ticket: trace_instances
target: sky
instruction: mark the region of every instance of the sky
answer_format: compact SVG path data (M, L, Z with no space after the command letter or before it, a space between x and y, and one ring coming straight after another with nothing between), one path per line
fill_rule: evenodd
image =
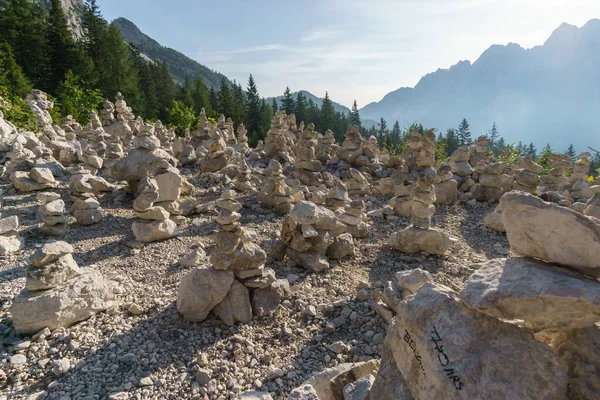
M97 0L103 14L109 21L121 16L131 20L145 33L163 45L173 48L245 86L251 73L262 97L281 95L288 85L292 91L306 90L320 97L327 91L333 100L350 107L355 99L360 108L373 101L378 101L389 92L405 86L414 87L423 75L453 65L462 60L475 61L490 45L514 42L526 48L542 44L562 22L582 27L591 18L600 18L600 0L303 0L299 1L243 0L199 1L195 0Z

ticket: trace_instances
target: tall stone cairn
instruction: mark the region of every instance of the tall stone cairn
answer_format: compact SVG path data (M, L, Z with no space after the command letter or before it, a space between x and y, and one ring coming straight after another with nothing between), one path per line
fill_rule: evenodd
M566 171L571 165L569 156L556 153L551 153L549 159L549 164L551 169L548 175L541 175L542 184L540 187L540 192L555 191L563 191L567 182Z
M309 186L318 186L321 182L322 163L316 157L316 148L318 143L316 139L316 133L314 130L314 124L310 123L301 133L301 137L297 144L295 151L296 161L295 166L294 177L299 180L302 184Z
M541 181L539 174L543 171L543 167L533 161L530 156L523 156L518 159L517 164L518 168L515 172L515 179L516 181L513 189L533 194L537 194L537 189Z

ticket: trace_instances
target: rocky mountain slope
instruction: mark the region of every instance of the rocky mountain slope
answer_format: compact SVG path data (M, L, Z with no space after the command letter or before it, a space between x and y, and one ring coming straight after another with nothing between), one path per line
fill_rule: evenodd
M153 60L167 62L170 71L176 81L180 82L184 82L187 76L192 80L198 73L202 77L205 83L209 87L219 87L221 79L224 75L212 70L196 61L173 49L161 45L156 41L145 34L132 22L124 18L118 18L112 22L119 28L123 37L128 43L132 43L143 53ZM231 83L229 79L225 77L228 83Z
M390 123L398 119L403 127L417 120L426 126L441 129L456 127L462 118L467 118L475 136L487 132L495 120L502 135L509 140L531 141L539 146L549 142L555 149L564 150L572 142L578 150L589 146L598 146L598 129L600 119L600 20L592 19L581 28L563 23L542 46L526 49L514 43L490 46L474 63L462 61L447 69L440 69L424 76L414 88L404 87L388 93L381 101L369 104L360 110L361 117L376 119L383 117Z

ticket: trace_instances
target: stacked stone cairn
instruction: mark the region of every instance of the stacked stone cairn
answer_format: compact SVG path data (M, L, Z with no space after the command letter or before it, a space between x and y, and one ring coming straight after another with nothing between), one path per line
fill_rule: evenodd
M284 135L284 131L287 127L286 116L285 112L278 110L275 114L272 119L270 128L266 136L264 144L264 153L267 158L274 159L279 162L291 164L293 163L293 159L290 154L291 150L288 144L288 140Z
M590 162L589 158L592 154L588 152L584 152L579 155L572 168L572 173L569 179L570 189L569 187L570 195L576 200L586 200L592 195L589 190L588 175L590 167Z
M72 256L73 250L72 246L66 242L58 241L44 244L36 250L30 258L30 264L26 272L26 287L15 299L10 309L15 328L20 334L34 334L45 328L52 330L62 327L67 327L73 324L84 320L112 306L115 292L116 284L102 276L99 272L89 268L80 268Z
M316 157L316 148L318 143L316 139L316 133L314 130L314 124L310 123L300 134L301 136L295 149L295 168L293 176L303 184L309 186L318 186L321 182L322 179L321 172L323 168L321 162Z
M551 168L549 174L541 176L542 183L539 189L541 193L553 191L558 192L562 192L566 189L568 184L566 174L567 169L572 166L569 156L555 153L551 153L548 161Z
M451 246L453 242L446 234L439 230L431 228L431 218L435 212L435 206L436 196L434 183L437 173L430 165L420 171L416 186L410 190L410 198L412 202L411 209L411 226L401 231L393 233L388 244L395 249L407 253L417 253L424 252L428 254L444 254ZM435 146L429 138L423 138L422 145L428 153L431 151L430 147ZM423 160L429 160L429 158L423 158ZM423 163L419 163L424 167Z
M315 158L321 161L322 165L326 165L336 158L335 156L339 150L339 146L335 145L335 138L333 133L331 130L327 130L324 135L318 135L317 140L318 144L317 145Z
M177 225L174 221L170 219L170 213L162 207L153 205L160 199L159 186L155 178L144 177L136 187L137 195L133 203L133 207L137 217L144 221L134 221L132 225L132 229L136 240L143 243L147 243L171 238L176 236L179 232Z
M354 168L349 168L350 179L346 183L346 187L350 195L368 195L370 192L370 183L366 176L358 170Z
M244 158L239 163L238 173L235 177L233 181L233 185L236 190L243 192L254 190L255 187L254 182L254 177L252 171Z
M489 155L487 146L491 141L485 136L479 136L470 148L470 155L469 164L474 167L476 171L482 167L489 163Z
M320 272L331 268L330 259L339 259L354 254L354 242L350 233L344 233L336 236L336 231L339 232L340 224L335 214L331 210L308 201L299 201L284 219L281 234L282 241L287 248L286 253L290 261L312 272Z
M38 191L56 187L58 183L56 181L50 169L37 167L31 169L29 172L25 171L16 171L9 177L13 184L14 184L15 188L23 192Z
M252 319L253 313L259 316L266 316L274 313L283 299L292 294L287 279L277 279L274 270L265 267L266 254L254 241L257 234L242 227L238 221L240 217L239 210L243 207L235 198L235 192L230 190L223 193L218 203L220 210L217 220L219 228L214 238L216 244L211 253L211 267L195 267L182 281L178 290L177 309L187 321L202 322L212 312L226 324L230 326L236 323L247 323Z
M34 89L26 96L26 100L31 110L37 118L39 126L42 131L42 135L40 137L44 143L50 143L51 141L64 140L64 132L59 126L54 123L49 110L53 109L54 103L47 98L47 94L40 90Z
M343 213L338 216L339 221L346 225L346 231L351 234L355 238L362 238L368 235L370 226L367 222L367 217L365 213L365 204L363 200L358 199L356 200L352 200Z
M112 189L111 185L103 179L85 172L81 172L72 175L69 182L70 196L73 201L72 210L72 214L75 218L78 224L85 226L92 225L100 222L103 218L100 205L95 193L95 189L92 185L92 180L97 180L96 188L103 189L107 191Z
M17 216L11 216L0 219L0 256L5 256L20 250L23 246L23 241L19 233L19 222Z
M514 184L514 178L512 175L508 175L507 172L510 172L507 164L500 162L485 165L483 172L478 174L478 180L480 181L471 188L471 198L480 201L489 201L498 202L501 196L506 192L511 190Z
M41 216L42 225L40 230L45 234L51 236L59 236L63 235L68 231L70 218L66 213L66 207L64 201L61 199L59 194L51 192L41 192L36 195L36 199L42 204L38 207L38 212Z
M447 164L443 164L438 168L435 180L436 205L452 205L457 201L458 193L458 186L457 181L453 179L452 168Z
M293 202L292 189L285 183L285 177L282 173L283 170L281 164L276 160L272 159L264 172L266 176L265 180L260 190L257 195L257 200L261 203L274 208L279 213L287 214L293 207Z
M368 158L363 155L363 146L364 140L358 127L354 125L349 125L344 136L345 138L339 153L339 157L348 164L360 168L360 167L368 164Z
M246 129L243 123L238 124L237 133L237 143L236 150L240 153L246 155L250 152L250 148L248 144L247 130Z
M203 142L202 147L208 150L208 153L204 159L200 163L202 173L210 173L219 171L225 167L229 162L228 158L225 152L227 145L222 131L214 125L209 127L209 139ZM197 155L201 154L198 149L196 151Z
M522 156L517 161L518 168L515 172L515 184L513 188L515 190L526 192L532 194L537 194L537 189L541 181L539 174L543 171L543 167L533 161L530 156Z
M115 108L114 104L107 99L105 99L103 106L103 110L101 111L101 115L102 125L105 127L109 126L116 122L116 119L114 114L115 110Z

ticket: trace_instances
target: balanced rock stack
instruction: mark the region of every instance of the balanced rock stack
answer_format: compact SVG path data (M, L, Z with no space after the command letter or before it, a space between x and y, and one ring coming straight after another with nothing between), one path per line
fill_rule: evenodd
M431 218L435 212L435 205L436 197L434 184L436 176L436 172L433 168L429 167L420 172L418 180L415 186L410 192L411 206L411 226L393 234L390 239L389 244L392 248L396 249L405 253L417 253L424 252L428 254L443 254L450 248L453 242L445 233L439 230L431 228Z
M116 120L114 115L115 109L115 108L114 104L107 99L105 99L103 106L103 111L102 109L101 115L102 125L106 127L112 125Z
M333 187L326 192L324 206L338 215L344 212L345 208L349 204L351 200L348 194L347 189L344 183L338 180Z
M396 214L406 218L410 218L412 214L412 201L410 195L411 192L414 188L414 184L411 182L403 182L394 186L394 197L390 200L389 204L392 208Z
M105 189L101 191L111 190L111 185L101 178L97 177L85 172L72 175L69 184L71 198L74 202L72 208L72 214L80 225L92 225L98 223L102 220L103 216L101 212L100 204L94 192L95 190L94 186L99 189ZM92 186L92 179L97 179L98 183Z
M291 261L313 272L320 272L330 268L329 258L338 259L354 253L354 242L350 233L346 233L336 236L334 232L340 229L340 225L336 216L332 211L308 201L299 201L284 219L281 234L282 241L287 247L286 253Z
M16 171L9 177L16 189L25 192L35 191L49 189L57 186L57 183L50 169L46 168L34 167L29 172L23 171Z
M272 119L270 128L265 138L264 147L264 151L267 158L275 159L277 161L291 164L293 160L290 156L290 149L285 136L283 135L286 124L285 120L286 116L285 112L280 110L275 113Z
M59 236L65 234L68 230L69 217L66 213L66 209L64 201L61 199L59 194L50 192L42 192L37 194L36 198L41 204L37 211L41 216L42 223L41 230L44 234L51 236Z
M237 132L237 146L236 150L241 153L245 155L246 155L250 152L250 148L248 144L247 130L246 130L244 125L245 124L241 123L238 125Z
M239 163L238 172L233 181L233 185L236 190L243 192L254 190L254 179L252 171L244 158Z
M461 146L451 154L448 160L453 172L461 178L465 178L469 177L473 174L474 170L469 162L471 155L469 150L468 145Z
M265 182L257 195L257 200L261 203L274 208L277 212L284 213L288 213L293 207L292 189L285 183L285 177L282 173L283 170L281 164L276 160L272 159L267 167L264 171L266 176Z
M361 172L354 168L349 168L350 180L347 180L346 187L350 195L368 195L370 192L370 183L368 179Z
M64 139L64 133L61 128L54 123L49 110L53 109L54 103L49 100L46 93L37 89L33 89L30 94L27 95L25 99L33 113L37 118L39 126L42 131L42 137L46 142Z
M138 194L133 203L133 208L136 212L136 217L145 221L133 221L132 228L136 240L143 243L147 243L171 238L176 236L179 232L177 225L174 221L170 219L170 213L161 206L154 206L154 203L158 201L160 197L159 186L156 180L152 178L144 177L137 186L137 192Z
M515 184L513 188L515 190L526 192L532 194L537 194L537 189L541 181L539 174L543 171L543 167L533 161L530 156L521 156L517 162L518 168L515 173Z
M475 168L476 170L489 162L488 150L487 146L491 141L485 136L479 136L470 148L470 155L469 164Z
M514 183L514 178L510 175L506 174L508 167L505 163L499 162L486 165L482 174L478 173L479 183L474 185L471 189L471 198L480 201L492 201L497 202L505 192L510 191Z
M52 330L61 327L68 327L112 306L116 284L112 281L106 279L98 272L90 268L80 268L72 256L73 248L67 242L58 241L45 244L36 250L30 258L30 265L27 270L25 288L15 299L10 309L16 331L22 334L31 334L36 333L45 328Z
M540 193L551 191L557 191L561 192L566 189L567 183L566 171L571 165L569 156L555 153L551 153L549 159L549 164L551 168L549 174L541 176L542 183L539 189Z
M452 169L450 165L444 164L438 168L435 180L435 190L436 198L435 205L452 205L457 201L458 193L458 186L457 181L453 179Z
M11 216L0 219L0 256L5 256L20 250L23 245L23 241L18 231L19 225L18 216Z
M127 122L135 120L135 116L132 111L132 108L128 106L127 105L121 92L116 93L116 100L115 104L118 115L123 116L124 120Z
M202 146L208 149L208 154L201 162L201 169L202 173L217 172L224 168L229 162L225 152L227 144L220 129L215 126L209 126L209 139L203 142Z
M340 147L335 144L335 138L333 133L331 130L327 130L324 135L319 135L317 139L318 142L316 152L317 150L316 157L320 162L321 160L322 165L327 165L335 156Z
M368 235L370 225L366 222L365 205L364 201L360 200L352 200L343 213L338 216L339 221L343 223L347 226L347 232L351 234L355 238L362 238Z
M579 200L586 200L593 195L589 190L588 175L590 167L590 162L589 157L591 157L591 153L585 152L580 154L578 158L573 165L573 170L571 176L569 177L570 189L570 193L573 198Z
M318 186L321 182L322 163L316 157L316 149L317 145L316 134L314 130L314 124L310 123L301 133L301 137L295 149L295 168L293 176L303 184L309 186Z
M368 164L368 158L364 157L367 159L367 163L362 162L362 165L358 165L358 159L363 156L363 144L364 140L361 134L358 126L353 125L349 125L346 132L344 136L345 138L340 151L339 156L342 160L351 165L358 166L362 166Z
M275 271L264 267L266 260L266 253L254 243L255 233L242 228L239 223L241 204L234 198L235 192L230 190L223 193L218 203L220 211L217 221L220 225L215 238L216 245L211 253L212 267L194 268L181 282L178 293L177 308L186 320L197 322L203 321L211 311L226 324L231 326L237 322L246 323L252 319L253 313L259 316L271 315L276 310L282 300L291 294L287 279L276 279Z

